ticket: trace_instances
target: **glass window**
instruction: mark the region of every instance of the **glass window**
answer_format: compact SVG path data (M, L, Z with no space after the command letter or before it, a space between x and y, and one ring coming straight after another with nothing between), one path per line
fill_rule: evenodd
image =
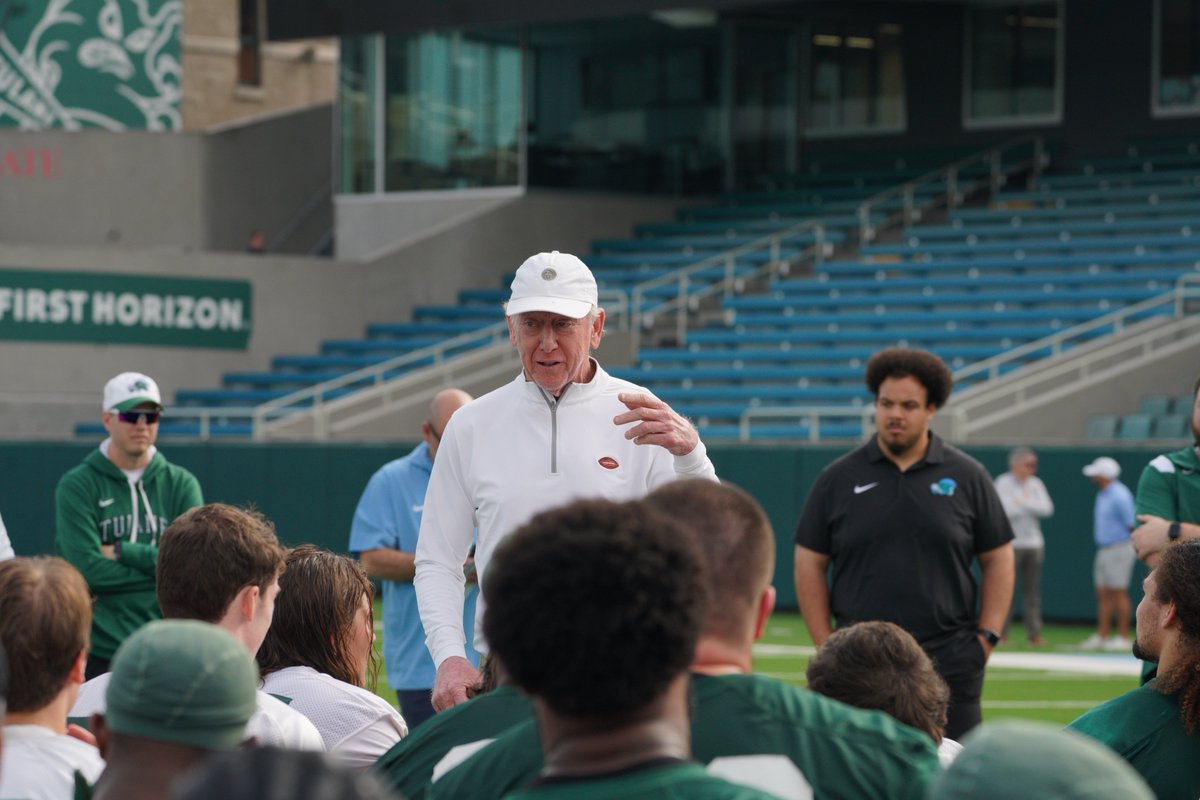
M894 24L862 24L839 22L819 22L814 24L810 45L810 77L806 132L811 135L902 131L905 126L905 90L901 40L901 26Z
M338 98L340 123L339 146L339 192L344 193L362 193L376 191L376 88L378 37L343 37L340 46L339 91Z
M237 65L238 69L238 84L245 86L261 86L261 67L262 17L259 0L239 0L239 48Z
M1175 113L1195 114L1200 112L1200 0L1157 0L1156 9L1156 84L1154 98L1154 112L1163 115Z
M517 31L447 31L386 38L385 178L384 191L395 191L516 185L519 181L519 138L521 119L522 54Z
M723 163L723 117L720 104L721 28L714 12L688 10L675 14L534 26L530 32L531 95L528 152L529 184L534 186L659 193L714 191L721 187Z
M1061 118L1061 10L1059 2L1003 3L988 2L974 4L968 11L968 87L965 112L968 126L1059 122Z

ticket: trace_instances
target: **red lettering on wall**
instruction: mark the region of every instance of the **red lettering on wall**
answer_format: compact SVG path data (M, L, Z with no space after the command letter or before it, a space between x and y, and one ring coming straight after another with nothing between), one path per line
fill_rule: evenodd
M20 148L0 151L0 179L21 178L52 180L61 177L61 152L51 148Z

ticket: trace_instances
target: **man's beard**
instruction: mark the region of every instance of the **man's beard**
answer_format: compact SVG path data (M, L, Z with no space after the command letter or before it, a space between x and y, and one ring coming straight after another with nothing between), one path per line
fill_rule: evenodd
M1135 640L1131 650L1134 657L1144 661L1156 662L1158 659L1158 654L1151 654L1139 645L1141 643Z

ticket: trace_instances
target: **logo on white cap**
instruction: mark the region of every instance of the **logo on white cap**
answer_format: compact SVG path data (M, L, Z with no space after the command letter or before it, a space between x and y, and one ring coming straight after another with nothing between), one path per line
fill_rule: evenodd
M554 251L549 253L540 253L529 258L518 269L511 285L511 295L505 310L508 316L534 311L549 312L576 319L586 317L598 303L598 293L596 281L587 266L574 255Z
M149 403L162 407L161 396L157 385L154 380L144 374L133 372L126 372L116 376L107 383L104 389L102 410L126 411L143 404Z

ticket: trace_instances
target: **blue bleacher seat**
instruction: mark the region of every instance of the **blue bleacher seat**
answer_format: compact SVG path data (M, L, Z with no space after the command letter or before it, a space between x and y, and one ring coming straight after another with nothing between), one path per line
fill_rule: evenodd
M1114 439L1116 436L1119 423L1119 418L1115 415L1095 415L1089 418L1085 434L1087 439L1100 440Z
M1151 428L1154 418L1151 414L1135 413L1122 416L1118 433L1120 439L1151 439Z
M1172 440L1178 440L1191 439L1191 421L1188 416L1162 413L1154 414L1151 431L1151 437L1155 439Z

